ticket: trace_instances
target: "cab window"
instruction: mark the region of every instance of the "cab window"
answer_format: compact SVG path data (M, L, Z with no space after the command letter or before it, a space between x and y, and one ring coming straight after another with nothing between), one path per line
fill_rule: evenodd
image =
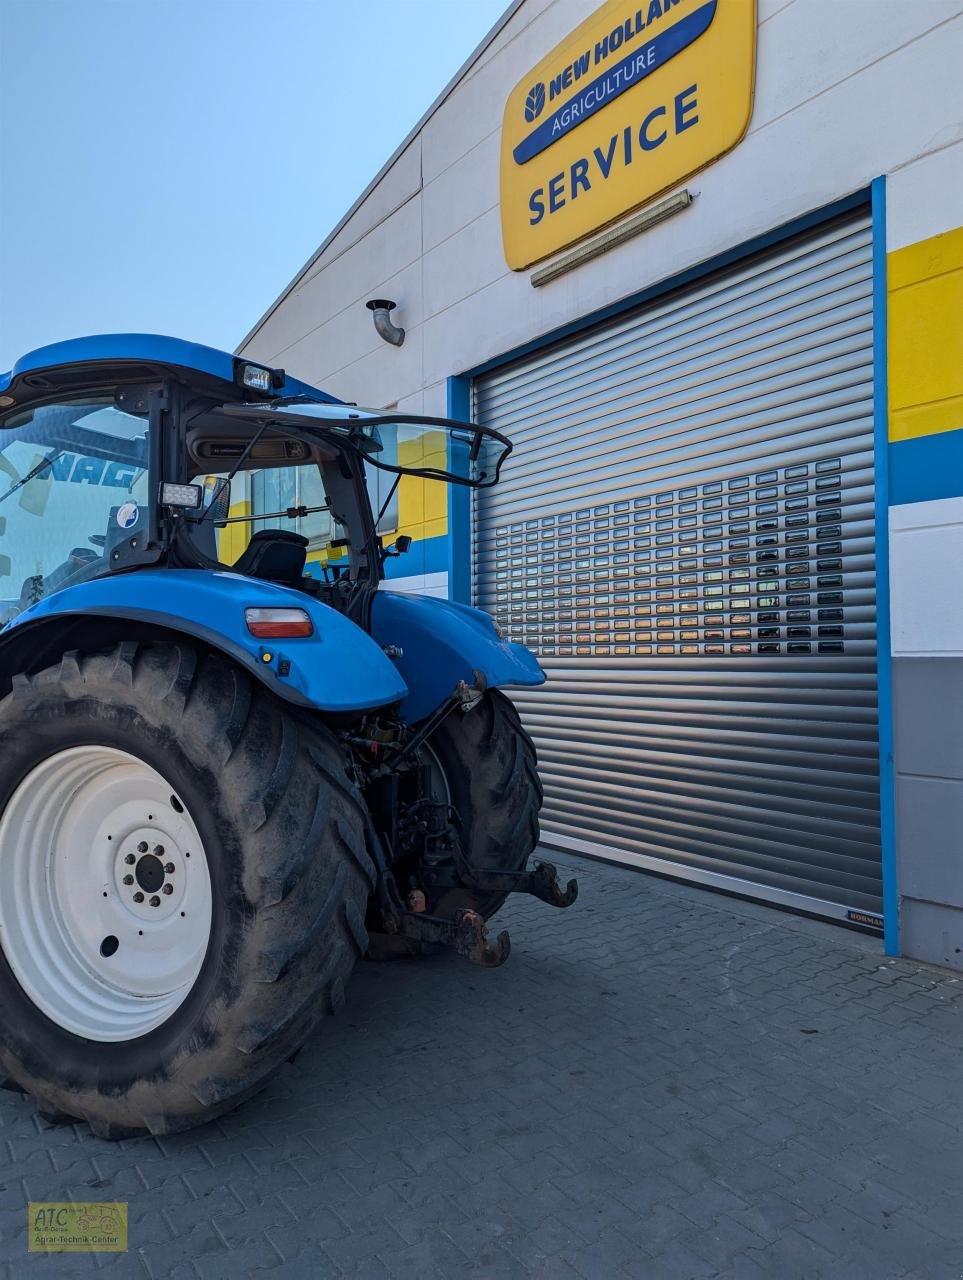
M0 625L55 591L110 571L112 549L146 526L148 493L148 419L119 410L111 395L87 397L10 413L0 424Z

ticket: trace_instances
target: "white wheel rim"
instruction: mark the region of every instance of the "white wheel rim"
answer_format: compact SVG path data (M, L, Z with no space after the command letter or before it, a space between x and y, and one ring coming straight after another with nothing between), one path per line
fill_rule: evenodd
M14 974L31 1001L59 1026L91 1041L119 1042L144 1035L167 1020L187 998L203 966L212 928L212 892L207 858L195 825L179 797L161 775L133 755L109 747L90 745L64 749L36 766L18 786L0 819L0 946Z

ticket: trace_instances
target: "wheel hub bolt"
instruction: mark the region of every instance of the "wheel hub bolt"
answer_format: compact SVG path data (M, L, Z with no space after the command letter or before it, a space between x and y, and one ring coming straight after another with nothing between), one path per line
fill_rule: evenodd
M134 884L134 877L131 875L125 875L123 879L123 883L128 886Z
M157 844L154 849L154 855L158 857L164 857L165 849L163 845Z
M173 886L168 883L163 886L162 890L163 894L170 896L173 892Z
M140 853L148 853L148 844L142 840L137 847L137 851Z
M127 865L132 865L135 863L136 859L134 854L127 854L124 860Z
M133 895L135 903L143 903L144 899L144 893L139 891Z
M155 895L150 898L150 905L155 908L160 906L160 896Z
M175 870L175 866L172 862L168 862L165 866L164 869L167 874L173 874Z

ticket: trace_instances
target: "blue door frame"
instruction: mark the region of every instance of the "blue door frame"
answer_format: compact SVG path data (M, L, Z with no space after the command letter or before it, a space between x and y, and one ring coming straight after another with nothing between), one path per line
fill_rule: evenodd
M798 218L678 274L558 328L447 380L447 410L450 417L466 420L471 416L473 379L666 294L852 210L869 207L872 219L873 270L875 537L877 593L877 675L884 942L885 954L898 955L900 946L895 830L889 583L889 465L886 351L886 274L885 177L879 177L867 187ZM449 485L448 514L449 597L454 600L471 604L471 521L470 490Z
M900 955L899 901L895 825L895 777L893 751L892 668L891 646L889 512L890 484L888 424L887 333L886 178L878 177L871 185L873 264L874 460L877 644L877 680L884 940L886 955Z

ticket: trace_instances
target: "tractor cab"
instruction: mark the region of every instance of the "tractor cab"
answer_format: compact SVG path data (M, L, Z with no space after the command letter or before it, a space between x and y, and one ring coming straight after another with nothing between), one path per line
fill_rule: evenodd
M365 600L383 576L385 557L404 552L410 537L385 547L380 531L404 475L471 486L493 483L511 444L495 433L446 419L382 413L340 403L276 370L160 337L153 340L155 361L63 359L86 351L35 353L8 375L0 415L0 626L57 591L99 577L149 565L236 572L306 592L363 621ZM214 370L202 366L197 350L219 359Z

